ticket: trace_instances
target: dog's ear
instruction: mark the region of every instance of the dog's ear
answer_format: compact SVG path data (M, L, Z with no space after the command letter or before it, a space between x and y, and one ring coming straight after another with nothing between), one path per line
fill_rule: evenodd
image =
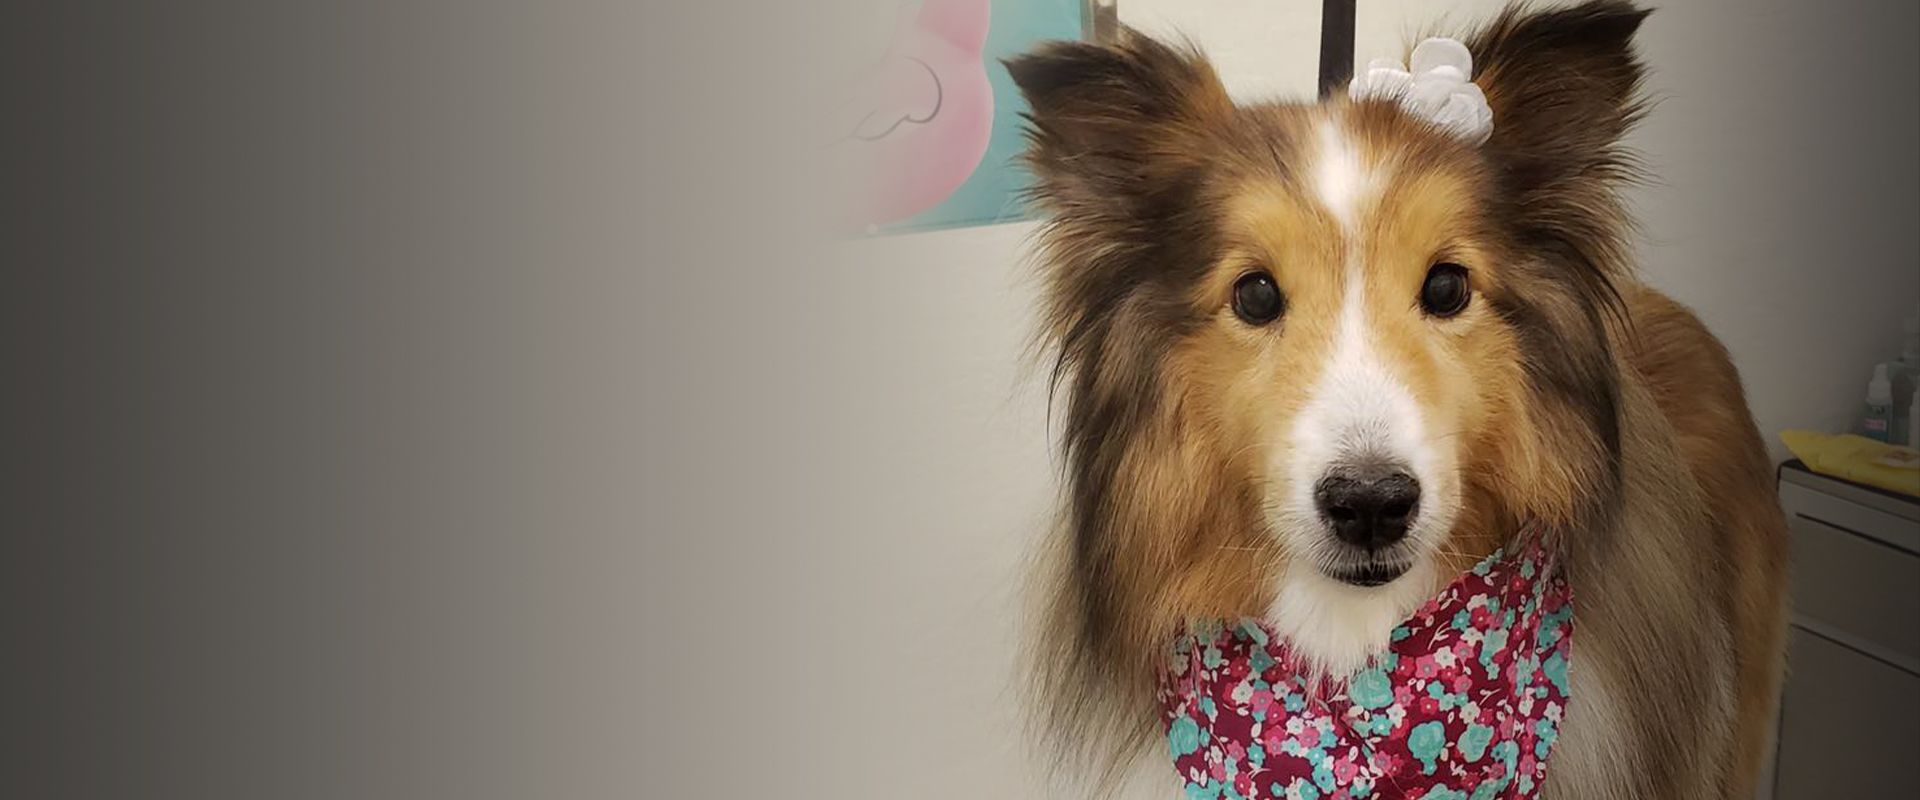
M1648 13L1622 0L1599 0L1571 8L1535 13L1509 10L1482 32L1470 47L1478 68L1475 81L1485 93L1493 112L1494 130L1487 146L1525 172L1532 183L1552 183L1606 158L1643 110L1638 94L1644 71L1632 48L1632 38Z
M1164 178L1195 162L1194 143L1234 112L1232 104L1212 67L1194 49L1172 47L1130 29L1123 29L1116 43L1054 42L1006 62L1006 67L1029 103L1027 163L1039 181L1033 196L1052 211L1086 210L1088 205L1131 199L1165 182Z
M1502 193L1498 215L1531 258L1510 266L1533 274L1527 293L1494 300L1501 313L1518 330L1534 395L1528 404L1545 428L1560 432L1548 445L1531 438L1515 439L1514 451L1533 454L1519 461L1557 465L1528 471L1531 499L1519 512L1569 530L1593 529L1617 500L1621 477L1621 432L1618 375L1606 329L1608 318L1626 319L1626 308L1615 286L1631 270L1630 221L1618 189L1640 176L1637 162L1621 141L1645 109L1640 93L1643 71L1631 41L1648 13L1623 0L1596 0L1569 8L1536 12L1509 9L1468 44L1476 67L1475 79L1491 106L1493 131L1483 150Z
M1622 0L1597 0L1569 8L1538 12L1509 9L1469 43L1477 70L1475 81L1485 93L1493 113L1493 132L1485 147L1523 218L1517 222L1549 229L1574 224L1573 236L1584 238L1618 231L1624 221L1615 193L1619 184L1637 176L1635 160L1621 148L1621 138L1645 111L1640 92L1643 70L1631 42L1648 12ZM1575 250L1586 250L1595 241L1572 241Z

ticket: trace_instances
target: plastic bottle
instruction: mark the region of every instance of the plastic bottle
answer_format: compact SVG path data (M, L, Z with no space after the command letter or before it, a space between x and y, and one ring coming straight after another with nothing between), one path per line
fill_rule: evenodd
M1873 377L1869 383L1866 398L1866 410L1863 426L1863 436L1882 442L1888 441L1891 418L1892 393L1886 364L1876 365Z
M1907 447L1920 452L1920 391L1917 391L1909 407L1908 414L1908 430Z
M1886 363L1891 390L1893 418L1889 427L1889 442L1897 444L1907 442L1920 426L1920 421L1909 408L1912 400L1920 391L1920 305L1916 305L1912 314L1906 318L1904 326L1904 343L1900 358Z

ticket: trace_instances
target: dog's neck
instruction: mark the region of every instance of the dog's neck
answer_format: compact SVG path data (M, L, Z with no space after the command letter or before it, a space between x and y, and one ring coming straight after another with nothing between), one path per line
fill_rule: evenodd
M1314 670L1329 675L1347 675L1359 670L1388 647L1393 630L1429 598L1436 594L1453 576L1443 574L1432 558L1422 558L1406 573L1390 583L1374 587L1355 586L1324 575L1309 564L1294 562L1280 578L1278 595L1264 618Z

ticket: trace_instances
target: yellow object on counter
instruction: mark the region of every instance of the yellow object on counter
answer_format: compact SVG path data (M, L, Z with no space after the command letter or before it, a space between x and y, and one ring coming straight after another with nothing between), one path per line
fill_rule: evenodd
M1780 433L1781 438L1788 448L1814 472L1904 494L1920 497L1920 451L1893 445L1854 435L1834 435L1808 431L1790 430Z

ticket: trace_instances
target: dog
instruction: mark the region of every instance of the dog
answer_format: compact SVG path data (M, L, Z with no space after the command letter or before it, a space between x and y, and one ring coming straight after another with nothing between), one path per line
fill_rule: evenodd
M1636 278L1629 216L1620 193L1643 169L1621 139L1648 109L1633 38L1648 13L1626 2L1604 0L1552 11L1509 10L1465 40L1493 123L1484 143L1465 143L1389 102L1336 95L1314 104L1236 104L1200 53L1123 29L1113 43L1051 43L1006 63L1029 105L1027 161L1044 221L1036 238L1043 296L1040 337L1054 355L1053 394L1061 410L1064 499L1043 565L1028 698L1061 765L1110 789L1159 731L1154 683L1171 641L1191 620L1264 617L1314 665L1332 675L1364 667L1421 601L1531 525L1559 555L1578 604L1573 693L1543 796L1554 798L1751 798L1764 768L1784 665L1787 539L1769 461L1728 353L1693 313Z

